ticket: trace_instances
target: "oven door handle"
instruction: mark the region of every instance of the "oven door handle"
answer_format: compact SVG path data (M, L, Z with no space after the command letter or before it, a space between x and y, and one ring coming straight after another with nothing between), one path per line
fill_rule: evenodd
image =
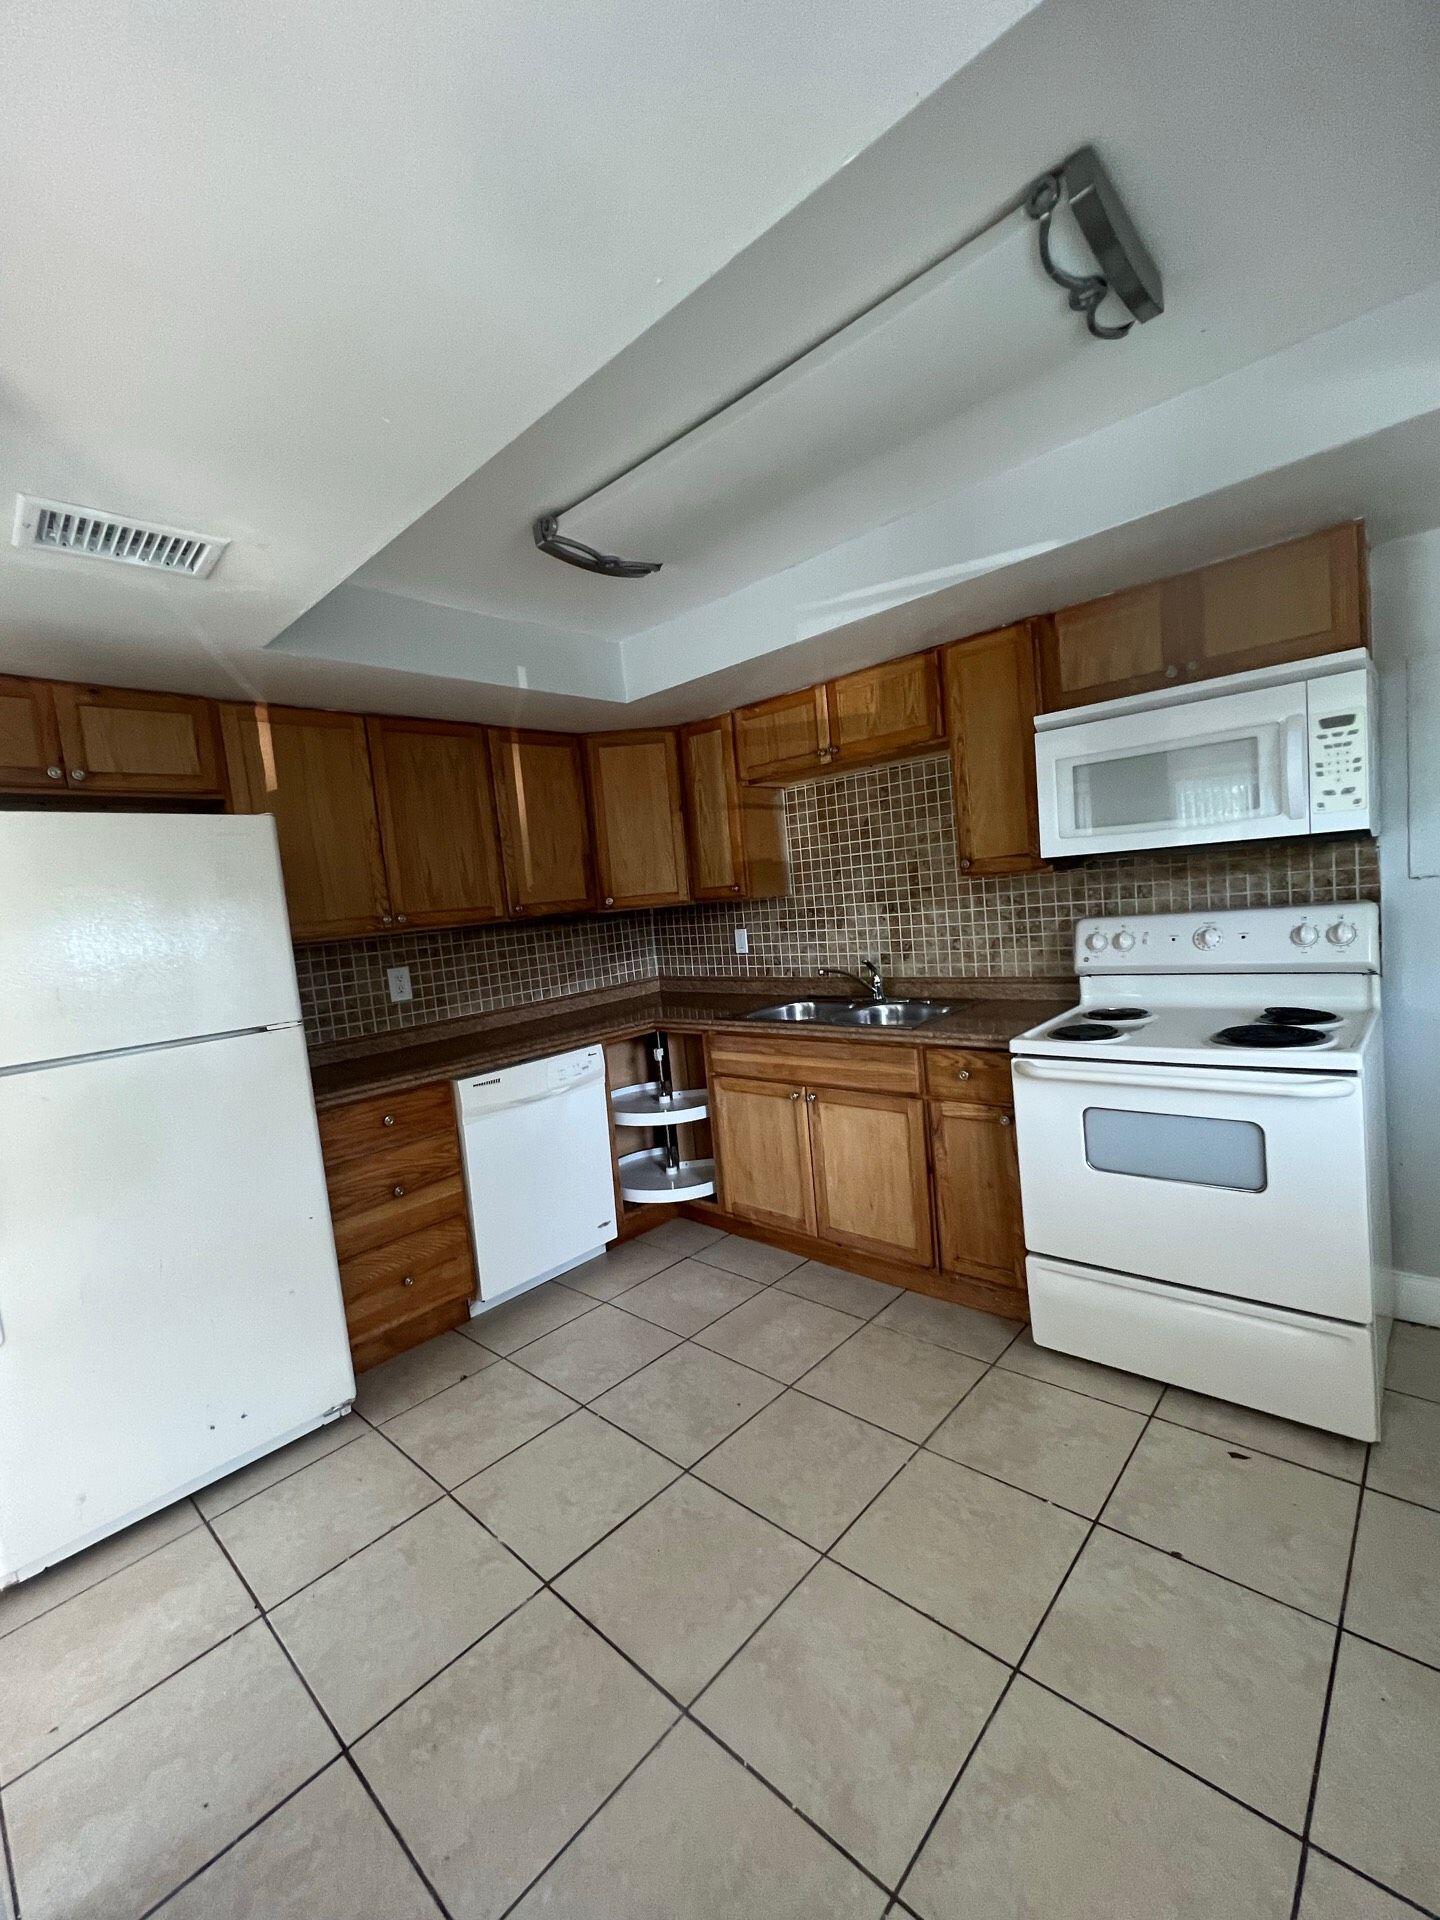
M1168 1074L1162 1070L1153 1073L1141 1067L1111 1066L1101 1070L1028 1059L1016 1059L1012 1067L1016 1079L1085 1085L1106 1089L1130 1087L1157 1091L1222 1093L1248 1097L1258 1095L1316 1099L1348 1097L1354 1093L1359 1081L1353 1075L1288 1074L1266 1069L1252 1070L1243 1076L1195 1070Z
M1287 818L1306 821L1309 814L1308 731L1306 714L1302 712L1289 715L1285 721L1283 742L1285 805Z

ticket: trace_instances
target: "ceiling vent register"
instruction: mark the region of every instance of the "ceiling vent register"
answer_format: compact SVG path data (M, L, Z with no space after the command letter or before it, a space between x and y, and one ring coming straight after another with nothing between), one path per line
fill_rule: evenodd
M19 495L17 503L12 544L75 557L108 560L173 575L201 578L209 576L229 543L225 539L60 502Z

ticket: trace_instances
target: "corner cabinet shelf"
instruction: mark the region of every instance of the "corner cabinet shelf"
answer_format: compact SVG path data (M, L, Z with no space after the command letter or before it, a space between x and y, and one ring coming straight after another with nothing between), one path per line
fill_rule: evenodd
M671 1076L671 1050L667 1035L656 1034L646 1047L658 1077L611 1090L611 1115L615 1129L646 1130L660 1138L657 1142L617 1154L617 1178L623 1202L632 1205L669 1205L712 1197L717 1192L713 1157L682 1157L678 1128L706 1121L710 1110L706 1088L674 1088Z

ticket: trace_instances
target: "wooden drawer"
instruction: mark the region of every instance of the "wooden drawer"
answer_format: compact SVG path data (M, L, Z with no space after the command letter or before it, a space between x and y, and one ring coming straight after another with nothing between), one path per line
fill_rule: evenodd
M397 1320L411 1317L429 1307L472 1296L475 1278L468 1227L464 1217L456 1217L341 1262L341 1279L352 1342L367 1338Z
M712 1040L709 1053L711 1075L730 1074L753 1079L776 1079L808 1086L891 1093L919 1093L921 1084L919 1049L882 1042L849 1041L807 1036L798 1039L726 1034Z
M927 1093L934 1097L1009 1107L1013 1102L1010 1055L1006 1053L935 1048L925 1050L925 1083Z
M426 1136L448 1131L453 1142L455 1131L455 1107L451 1082L438 1081L396 1094L353 1101L319 1113L319 1128L326 1167L332 1171L345 1161L382 1147L395 1149Z
M403 1197L396 1197L389 1189L376 1204L345 1213L333 1222L337 1255L342 1264L354 1257L455 1218L465 1221L468 1217L462 1176L456 1174L407 1191Z
M401 1138L393 1148L382 1146L368 1154L341 1161L327 1176L332 1217L336 1223L354 1214L369 1211L389 1202L403 1200L418 1190L441 1181L453 1181L460 1173L457 1134L452 1127L417 1139Z

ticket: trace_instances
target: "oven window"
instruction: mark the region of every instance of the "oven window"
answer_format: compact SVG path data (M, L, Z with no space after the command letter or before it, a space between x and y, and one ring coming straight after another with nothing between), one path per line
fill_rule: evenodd
M1078 832L1148 827L1215 827L1254 819L1262 810L1261 740L1253 731L1236 737L1073 763L1072 767L1074 816Z
M1094 1169L1145 1178L1255 1192L1264 1191L1267 1181L1264 1131L1260 1125L1245 1121L1088 1107L1083 1118L1087 1162Z

